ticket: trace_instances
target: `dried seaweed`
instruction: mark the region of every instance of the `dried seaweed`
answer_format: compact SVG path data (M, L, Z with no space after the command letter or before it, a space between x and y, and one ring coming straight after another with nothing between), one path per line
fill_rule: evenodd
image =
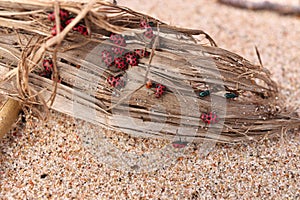
M86 3L63 1L54 2L50 1L0 1L0 50L1 54L0 67L9 71L2 76L0 91L8 96L21 101L24 106L43 116L46 110L52 109L108 128L120 130L136 136L172 138L176 135L189 141L200 142L204 139L222 142L238 142L246 140L256 140L267 135L271 136L300 126L300 121L296 114L292 112L292 108L286 108L284 98L280 95L277 85L270 77L270 73L262 66L253 64L240 56L218 47L211 37L203 31L186 29L170 26L154 18L134 11L130 9L99 0ZM112 34L122 34L126 39L125 53L138 49L142 49L150 53L150 56L139 59L138 66L133 66L125 71L107 66L101 59L101 52L116 46L109 39ZM48 14L55 10L55 22L58 28L60 21L59 10L65 10L75 17L62 31L56 28L57 34L52 37L51 30L53 23L48 20ZM160 98L155 97L154 92L144 87L148 80L164 85L167 89ZM42 63L45 58L50 58L53 62L53 71L51 77L41 77ZM121 88L113 88L106 82L109 76L120 76L126 84ZM144 36L145 31L139 27L142 20L151 25L154 35L150 39ZM79 23L84 24L89 34L85 36L75 31L74 27ZM205 121L202 117L210 114L218 118L213 121ZM209 91L209 95L202 95L204 91Z

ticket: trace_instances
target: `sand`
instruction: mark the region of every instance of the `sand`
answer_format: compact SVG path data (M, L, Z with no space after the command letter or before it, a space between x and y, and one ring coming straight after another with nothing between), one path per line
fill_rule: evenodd
M185 151L170 151L170 141L135 138L119 133L108 131L52 111L50 120L45 123L29 117L26 124L18 123L15 127L0 143L0 199L159 199L300 199L300 136L299 131L289 132L272 139L267 138L261 141L235 145L227 144L218 144L205 156L200 152L203 146L199 145L189 144ZM237 53L255 63L259 63L253 47L257 46L260 52L264 66L270 71L274 80L279 83L283 93L288 96L288 105L300 105L299 89L300 85L300 18L287 16L280 16L275 13L246 11L228 7L209 0L173 0L163 1L133 0L129 1L119 0L118 4L129 6L133 9L149 14L173 25L199 29L204 30L211 35L220 47ZM95 136L100 134L108 143L94 145ZM292 4L298 4L296 0L288 2Z

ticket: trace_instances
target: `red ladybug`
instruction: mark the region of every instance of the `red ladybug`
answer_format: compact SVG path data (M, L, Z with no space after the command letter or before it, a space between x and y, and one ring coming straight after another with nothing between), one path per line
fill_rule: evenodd
M60 19L63 21L67 20L69 18L69 14L68 11L64 10L60 10L59 15L60 13Z
M79 25L75 27L74 26L73 30L77 31L81 34L85 36L89 35L88 34L88 32L86 26L82 25Z
M108 67L113 65L114 61L114 58L112 54L110 54L112 53L106 50L104 50L101 52L102 60Z
M122 57L118 57L116 58L115 58L114 62L116 66L116 67L122 70L126 70L128 68L128 64L124 58Z
M53 63L51 59L44 59L42 64L43 66L45 71L48 72L52 72L53 68Z
M65 22L65 24L66 26L70 24L74 19L75 18L71 18L69 19ZM74 27L73 28L74 30Z
M123 48L112 46L111 49L114 54L119 55L123 55L123 54L125 50Z
M175 148L185 148L187 146L188 142L183 141L179 140L180 141L176 141L172 142L172 146Z
M154 36L152 27L150 25L148 28L147 26L145 33L144 31L144 36L150 39Z
M59 14L61 21L65 21L66 20L69 18L69 14L68 11L64 10L60 10L59 13ZM55 13L53 12L48 15L48 19L51 21L55 21Z
M54 25L51 30L51 32L52 36L56 36L57 34L56 25ZM65 28L63 26L60 26L60 31L61 31Z
M144 36L150 39L154 36L152 27L144 20L143 19L140 23L140 27L143 29L146 29L145 33L144 31Z
M160 98L164 93L166 89L166 87L165 86L161 84L157 84L155 90L156 90L155 94L156 98Z
M52 13L48 14L48 20L53 21L55 20L55 15L53 11Z
M111 34L110 39L113 43L119 46L123 46L124 47L126 46L126 42L125 38L121 35L117 34Z
M149 57L150 53L151 52L146 51L143 49L135 49L134 52L138 57L138 58Z
M213 124L217 123L218 119L218 118L217 114L216 114L212 112L208 113L202 113L200 117L203 122L207 124Z
M117 88L121 88L125 86L125 83L123 79L120 78L122 77L119 77L109 76L107 79L108 84L113 87Z
M141 20L140 23L140 28L144 28L149 25L146 21L147 20Z
M136 53L129 52L124 55L125 60L129 65L133 66L137 66L138 64L138 59L136 55L134 54Z

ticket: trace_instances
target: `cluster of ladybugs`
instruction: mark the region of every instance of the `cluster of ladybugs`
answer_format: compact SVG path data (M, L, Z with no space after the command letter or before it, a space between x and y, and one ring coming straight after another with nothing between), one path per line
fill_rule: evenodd
M123 71L127 70L129 66L137 66L139 63L139 59L146 57L149 57L150 54L151 53L143 49L135 49L129 52L125 49L126 45L126 39L122 35L118 34L111 34L109 39L113 44L109 50L105 49L101 53L102 60L109 69L114 67L118 69ZM145 86L149 89L155 88L155 95L157 98L161 97L166 90L166 88L164 85L155 83L150 81L149 80ZM125 83L120 74L117 76L109 76L107 79L108 84L113 87L117 88L121 88L125 86ZM140 28L145 29L144 36L147 38L152 39L154 35L153 30L149 23L144 20L140 21Z
M137 66L139 63L139 59L145 57L149 57L150 53L147 51L143 49L135 49L134 51L130 51L128 52L125 48L127 44L125 39L122 35L118 34L111 34L109 39L113 44L114 45L110 47L110 50L106 49L101 52L101 56L102 60L108 68L112 68L114 67L120 70L125 71L127 70L129 66ZM107 79L108 84L113 87L120 88L124 87L125 85L125 81L121 78L121 74L117 76L109 76Z
M60 26L59 28L61 32L68 24L69 24L74 20L74 16L67 11L65 10L61 10L59 12L60 22ZM80 23L73 27L73 30L78 32L83 35L86 36L88 35L88 32L86 27L81 21ZM55 13L53 12L48 15L48 19L51 21L55 21ZM57 34L56 25L54 25L51 30L51 34L54 36Z

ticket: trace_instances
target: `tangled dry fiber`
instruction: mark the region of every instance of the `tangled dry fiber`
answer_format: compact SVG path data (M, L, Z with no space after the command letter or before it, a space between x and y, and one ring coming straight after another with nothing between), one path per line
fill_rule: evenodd
M1 54L0 67L5 73L1 75L1 93L22 102L23 107L43 117L51 109L101 125L105 127L120 130L135 136L172 138L176 135L194 142L209 140L221 142L238 142L246 140L254 140L299 127L300 121L293 109L285 107L285 99L281 96L276 83L271 80L269 72L260 65L254 65L242 57L218 47L209 35L202 31L173 27L149 16L100 0L93 0L86 3L71 1L44 1L12 0L0 2L0 50ZM148 52L150 56L140 56L137 66L130 66L125 70L103 62L103 52L120 47L110 40L110 36L115 34L126 40L121 50L127 53L137 49ZM154 96L158 88L147 89L144 84L149 80L157 86L161 84L167 88L161 96ZM117 77L123 83L122 87L113 87L106 82L109 77ZM58 28L63 24L60 13L61 9L74 18L68 23L64 24L64 28ZM47 60L53 62L50 75L45 76L43 63ZM86 29L85 35L75 28L79 24ZM48 20L49 14L54 11L55 21ZM146 35L144 31L152 31L153 36ZM141 28L141 23L145 23L148 28ZM56 24L52 31L57 32L51 35L51 28Z

